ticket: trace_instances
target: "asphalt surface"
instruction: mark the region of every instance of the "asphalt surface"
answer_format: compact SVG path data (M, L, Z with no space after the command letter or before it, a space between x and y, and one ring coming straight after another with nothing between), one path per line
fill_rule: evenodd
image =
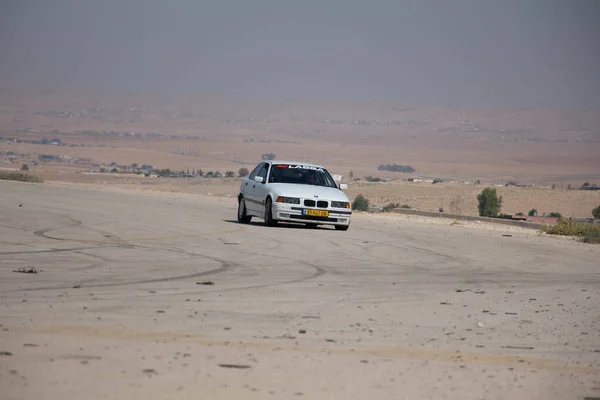
M238 225L234 201L170 195L128 194L44 184L0 182L0 384L3 399L319 399L575 399L600 396L600 246L518 232L506 236L501 230L469 229L357 215L348 232L288 226L269 228L256 221L249 225ZM39 273L21 273L33 267Z

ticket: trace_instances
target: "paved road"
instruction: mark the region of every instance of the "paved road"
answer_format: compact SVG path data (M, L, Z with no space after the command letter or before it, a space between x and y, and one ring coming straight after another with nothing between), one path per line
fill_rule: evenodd
M235 222L235 204L214 199L117 193L56 185L0 182L0 385L3 399L293 399L576 399L600 395L600 247L521 233L503 237L502 232L432 225L358 215L349 231L287 227L266 228L259 222L244 226ZM12 272L33 267L40 271L36 275Z

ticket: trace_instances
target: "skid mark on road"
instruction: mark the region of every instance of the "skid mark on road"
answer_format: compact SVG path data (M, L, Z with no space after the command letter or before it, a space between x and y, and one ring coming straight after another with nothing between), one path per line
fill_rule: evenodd
M63 243L72 243L95 244L105 244L129 242L175 240L200 237L207 237L224 234L237 233L244 231L245 227L240 227L234 230L228 230L195 234L168 236L142 237L137 237L101 240L59 239ZM26 246L35 245L45 245L56 244L56 241L21 241L19 242L0 242L9 245L22 245ZM17 253L0 253L1 254L19 254ZM58 240L55 238L48 238L51 239Z
M312 279L316 279L328 272L324 267L305 262L291 260L293 262L316 269L314 273L310 275L279 282L268 283L230 288L211 290L211 292L220 292L238 291L254 289L284 285L296 283L301 283ZM248 251L239 250L235 254L244 255L263 256L289 262L289 258ZM159 251L170 252L181 254L185 254L193 256L202 256L195 253L192 253L180 248L171 248L163 247L155 250ZM200 291L192 291L179 293L181 295L187 295L198 294ZM138 244L137 249L146 249L146 247L140 246ZM243 265L234 263L236 266L240 267ZM234 262L228 261L226 261L232 263Z
M66 241L71 240L67 238L67 239L52 237L45 235L49 232L54 231L61 229L74 228L80 227L82 224L82 222L77 220L71 219L71 223L67 225L63 226L53 227L46 228L41 230L37 230L33 232L34 235L40 237L53 240Z
M505 366L522 369L532 369L552 371L563 373L578 373L596 375L600 375L600 368L587 366L566 365L563 361L540 357L500 354L468 352L460 352L441 349L423 348L419 349L403 347L390 347L352 348L334 345L300 345L282 341L258 342L249 342L212 339L195 333L190 333L114 328L97 326L73 325L54 325L50 326L7 326L10 332L24 334L64 335L95 338L93 339L132 340L148 342L162 341L166 346L170 343L185 344L193 344L209 346L220 346L243 350L252 349L273 351L278 350L306 353L321 353L326 352L331 354L386 358L411 359L441 362L449 362L462 365L488 365Z
M238 264L236 264L206 256L201 256L201 257L210 259L222 263L220 267L213 269L199 272L191 274L174 276L162 278L141 280L125 282L99 283L83 284L84 287L89 288L100 288L113 287L137 285L141 284L169 282L174 281L198 278L203 276L214 275L226 272ZM54 290L62 290L72 288L72 286L66 286L41 287L20 289L16 291L31 291Z
M99 246L77 247L70 248L50 249L37 250L23 251L1 252L0 251L0 255L21 255L26 254L49 253L72 252L78 251L98 249L115 248L120 247L117 245L113 246Z

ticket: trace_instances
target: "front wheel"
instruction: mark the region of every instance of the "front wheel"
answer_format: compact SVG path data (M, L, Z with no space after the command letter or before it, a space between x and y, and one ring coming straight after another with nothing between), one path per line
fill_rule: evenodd
M349 225L335 225L335 229L337 230L346 231L349 229Z
M266 201L265 208L265 213L264 220L266 225L269 226L273 226L277 225L277 220L273 219L272 212L272 201L269 197Z
M252 218L251 216L247 215L247 212L245 204L245 200L243 197L239 200L238 205L238 211L237 216L238 222L246 224L250 222Z

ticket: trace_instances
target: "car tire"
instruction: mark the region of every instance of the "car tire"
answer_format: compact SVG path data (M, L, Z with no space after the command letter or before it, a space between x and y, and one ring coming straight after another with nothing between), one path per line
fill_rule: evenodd
M247 224L251 221L252 217L252 216L247 215L247 212L245 204L245 198L241 197L238 203L238 207L237 218L239 223L242 223Z
M277 220L273 219L272 214L272 200L268 197L265 203L265 211L264 220L266 225L269 226L273 226L277 225Z
M312 223L307 223L305 224L306 228L313 229L317 228L318 224Z
M335 225L335 229L337 230L346 231L349 229L349 224L347 225Z

